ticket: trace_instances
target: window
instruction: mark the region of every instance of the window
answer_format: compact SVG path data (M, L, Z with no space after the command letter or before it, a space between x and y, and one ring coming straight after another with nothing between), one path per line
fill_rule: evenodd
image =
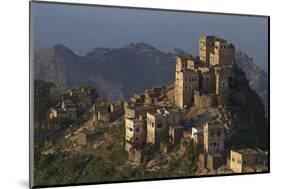
M128 129L131 131L133 131L133 129L131 128Z
M138 128L136 128L135 131L138 132L141 130Z
M138 141L138 137L136 137L136 141Z
M157 128L162 128L162 123L157 123Z

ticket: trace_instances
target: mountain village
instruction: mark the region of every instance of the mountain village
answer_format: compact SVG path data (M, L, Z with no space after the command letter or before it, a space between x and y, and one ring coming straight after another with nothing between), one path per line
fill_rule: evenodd
M235 60L235 47L223 39L213 36L201 35L199 41L199 56L177 56L175 63L175 82L168 86L155 86L140 93L135 93L130 99L123 101L109 102L105 100L94 101L97 97L93 88L89 87L71 88L61 94L61 101L54 107L50 108L48 116L50 122L49 126L69 128L69 132L63 137L69 144L61 151L75 153L82 153L81 149L87 146L83 153L90 153L111 138L104 132L107 137L104 141L94 142L101 133L97 132L98 128L116 129L124 132L119 137L123 137L120 144L127 155L126 164L135 166L146 165L146 169L153 172L167 166L157 163L156 157L176 160L187 156L191 148L196 151L196 175L263 172L268 170L268 152L258 148L247 148L231 147L225 143L232 132L232 117L226 106L222 102L222 96L229 90L234 90L236 86L234 82L235 76L234 72ZM80 123L75 126L74 121L87 114L87 120ZM54 153L54 147L45 151L44 155ZM65 120L60 122L55 120Z

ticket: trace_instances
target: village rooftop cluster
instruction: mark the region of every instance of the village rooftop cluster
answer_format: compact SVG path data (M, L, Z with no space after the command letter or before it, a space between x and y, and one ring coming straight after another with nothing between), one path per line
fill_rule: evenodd
M257 149L226 149L225 142L229 134L229 129L232 122L228 119L229 113L218 103L218 97L224 90L236 88L234 83L235 47L223 39L213 36L208 36L202 35L199 40L199 57L189 56L176 56L175 80L173 85L169 86L156 86L146 90L142 93L136 93L127 101L110 103L105 100L93 105L91 109L91 115L93 122L102 122L109 123L123 117L125 129L124 150L128 152L128 161L135 165L139 165L145 161L152 159L157 152L163 152L168 153L178 146L183 149L186 143L191 144L196 148L202 147L202 150L198 157L197 167L203 169L215 170L223 166L228 168L232 172L236 173L249 172L259 172L268 170L268 157L267 152ZM55 107L50 109L49 118L51 119L64 118L73 120L80 117L83 107L81 101L90 103L93 96L93 89L89 88L76 88L70 89L64 94L61 102ZM194 124L192 118L186 122L182 122L182 117L186 117L187 112L196 111L206 111L212 109L217 109L218 113L217 119L208 120L201 123ZM81 129L75 132L77 145L87 145L94 133L94 132L88 129Z

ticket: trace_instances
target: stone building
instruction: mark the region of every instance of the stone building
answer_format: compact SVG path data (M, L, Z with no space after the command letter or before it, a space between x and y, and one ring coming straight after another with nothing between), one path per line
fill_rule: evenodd
M146 128L145 121L141 116L137 118L126 118L125 123L125 145L125 149L128 151L133 148L135 148L139 149L145 145L146 141Z
M125 118L133 118L141 116L145 118L146 117L146 113L149 112L153 111L160 107L161 106L153 105L142 105L134 103L133 103L128 102L124 103L125 114Z
M234 87L234 81L233 76L234 78L233 71L233 70L231 66L225 66L223 67L217 67L215 68L216 88L215 90L217 95L224 89L233 89Z
M166 134L163 132L166 132L168 137L168 133L169 125L174 125L178 124L179 120L178 115L172 111L170 112L165 109L157 109L157 111L151 113L147 112L147 143L153 144L157 144L160 142L160 138L161 134Z
M169 128L169 134L170 142L174 144L179 143L183 135L183 127L180 125L170 125Z
M225 163L225 159L222 154L218 154L219 153L215 154L208 154L207 157L207 163L206 167L211 170L215 170L224 165Z
M104 122L110 121L111 114L111 110L110 105L105 103L102 103L98 105L94 105L93 108L93 120L96 121L106 121Z
M75 104L70 100L62 100L62 102L57 105L53 108L50 108L49 113L49 118L52 119L58 118L65 119L72 119L72 120L77 118L77 109Z
M180 108L187 108L194 105L194 91L199 91L204 94L214 94L219 95L224 88L233 88L233 66L234 62L235 48L232 44L228 44L226 40L214 37L215 36L201 36L199 40L199 57L195 58L191 56L180 57L176 57L175 85L175 90L174 94L175 102L176 106Z
M222 154L216 153L217 154L201 153L199 155L197 164L199 169L207 168L212 171L217 169L222 166L225 165L226 162L225 159Z
M110 112L112 113L120 111L124 110L123 109L123 103L120 101L113 103L110 104Z
M215 36L210 36L202 35L201 37L200 35L199 42L199 56L201 61L207 64L209 64L210 57L210 53L213 51L214 47Z
M187 66L190 65L190 62L193 64L193 61L190 61L191 58L191 57L186 58L182 57L176 57L176 61L175 86L175 103L177 107L184 108L185 106L189 106L192 105L193 99L193 92L194 90L198 90L199 84L198 79L199 81L199 74L198 70L190 69L195 66Z
M168 132L167 112L159 112L157 111L153 113L147 113L147 143L154 144L160 142L160 135L164 132Z
M234 45L230 44L228 44L226 40L218 38L216 38L214 42L214 46L211 52L210 53L210 65L223 65L228 66L234 64L235 49Z
M230 168L233 172L237 173L248 172L256 172L263 171L267 170L268 158L268 153L260 150L255 150L247 148L248 149L244 149L232 150L230 152Z
M144 94L145 98L145 99L144 103L147 104L156 104L162 101L165 97L166 87L164 86L156 86L158 87L154 87L151 89L146 90Z
M199 77L198 90L199 88L201 92L205 94L215 93L216 83L216 78L214 69L207 67L200 67L198 68L199 72Z
M82 86L80 87L68 89L66 93L64 93L68 95L69 96L73 98L71 99L78 100L85 99L89 98L94 95L96 96L97 94L96 95L96 91L95 89L88 86Z
M94 140L95 138L95 132L93 131L88 130L84 130L82 131L78 131L80 132L76 133L76 141L78 145L87 145L89 142Z
M202 92L195 90L194 93L194 106L200 109L210 108L216 106L217 104L217 97L214 93L208 94L203 94Z
M224 151L224 146L225 134L224 127L222 123L218 121L214 121L208 123L208 122L203 125L204 146L204 151L207 153L212 154L216 154Z

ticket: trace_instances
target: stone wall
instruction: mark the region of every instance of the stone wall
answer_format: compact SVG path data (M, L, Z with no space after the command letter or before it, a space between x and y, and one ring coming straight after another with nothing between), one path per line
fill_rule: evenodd
M198 91L194 91L194 106L200 109L204 109L213 107L217 105L217 98L216 94L212 93L214 94L202 94Z
M143 155L142 150L134 149L135 148L131 149L130 149L128 153L128 157L129 161L131 161L133 163L138 165L142 163L143 159Z
M215 154L215 155L208 154L207 159L207 168L211 170L215 170L224 165L225 163L223 156L219 154Z

